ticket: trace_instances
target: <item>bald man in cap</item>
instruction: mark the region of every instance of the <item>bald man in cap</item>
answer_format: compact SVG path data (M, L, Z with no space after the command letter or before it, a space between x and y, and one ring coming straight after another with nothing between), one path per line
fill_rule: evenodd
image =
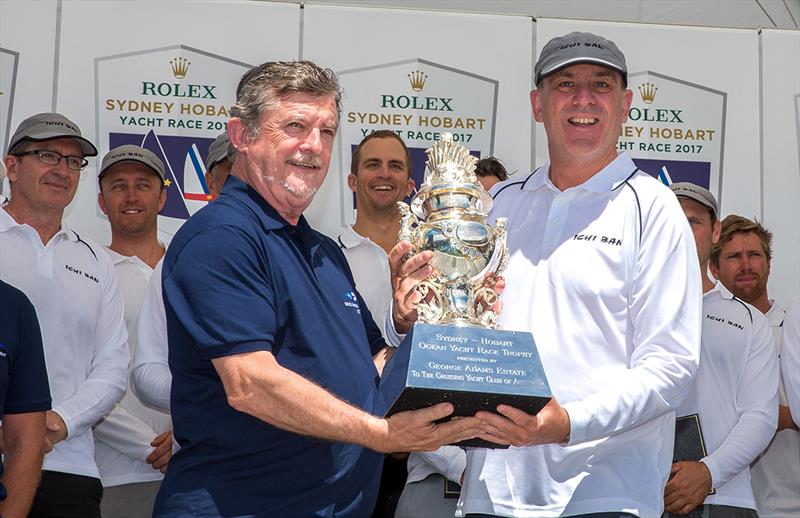
M205 162L206 173L205 174L205 181L210 195L214 198L218 196L226 180L230 174L233 160L234 149L230 145L230 140L227 132L219 135L211 144Z

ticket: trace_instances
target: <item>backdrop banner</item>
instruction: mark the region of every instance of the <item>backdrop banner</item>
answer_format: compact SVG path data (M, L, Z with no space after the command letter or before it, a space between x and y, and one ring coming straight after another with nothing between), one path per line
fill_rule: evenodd
M497 156L510 171L529 171L531 151L531 112L529 100L532 71L532 20L528 17L460 14L383 9L321 6L310 4L304 10L302 49L304 57L336 71L343 87L342 120L328 176L306 213L313 225L335 238L344 226L354 222L354 197L347 184L352 151L364 136L377 129L396 131L411 150L414 176L417 186L421 184L425 163L424 151L448 131L475 156ZM403 37L387 37L389 27L392 33Z
M205 182L205 159L210 145L216 136L226 130L230 106L235 102L235 90L238 79L251 65L189 47L181 45L96 58L95 68L97 133L95 141L102 155L109 150L124 144L133 144L147 148L164 161L167 199L159 217L159 232L171 238L184 221L212 199Z
M784 305L800 298L800 231L797 227L800 223L800 132L800 31L766 30L761 31L762 76L761 81L762 132L763 220L767 228L774 233L772 266L768 294Z
M536 56L550 38L574 31L592 32L614 41L625 55L629 73L629 87L633 92L633 100L617 148L629 151L638 167L666 183L674 181L690 181L707 187L717 196L723 215L732 212L755 215L759 206L760 179L758 174L759 144L755 130L758 126L758 77L743 70L758 70L758 40L756 31L694 27L653 25L538 18L536 32ZM539 162L546 160L545 128L538 124L534 129Z
M97 168L103 155L113 147L128 143L143 145L164 159L167 175L167 202L159 217L159 239L168 243L184 220L208 202L203 165L210 141L224 131L239 79L250 67L266 61L297 59L300 28L300 9L298 5L278 3L216 1L189 3L179 0L167 0L145 5L140 2L73 0L62 3L59 50L58 109L71 117L97 145L101 155L83 172L77 196L68 211L67 221L101 244L110 243L110 228L97 203ZM91 20L92 31L86 29L86 20Z

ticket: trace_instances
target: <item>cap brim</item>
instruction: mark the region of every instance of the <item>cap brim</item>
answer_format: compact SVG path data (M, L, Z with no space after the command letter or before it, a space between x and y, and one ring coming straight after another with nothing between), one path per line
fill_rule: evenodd
M575 64L586 63L590 63L600 65L613 70L626 77L628 71L608 61L597 58L585 57L576 57L551 66L547 69L540 72L538 77L537 84L544 78L562 69Z
M136 158L125 158L123 159L114 161L102 168L98 174L98 178L102 177L109 169L117 165L122 164L128 162L132 162L144 165L148 168L157 176L164 182L164 175L157 170L153 165L143 160L140 160Z
M84 156L94 157L98 155L98 150L92 143L83 137L72 135L66 135L62 133L55 132L51 133L43 133L36 136L27 136L16 143L15 143L14 147L26 141L31 141L38 142L63 138L74 139L79 141Z

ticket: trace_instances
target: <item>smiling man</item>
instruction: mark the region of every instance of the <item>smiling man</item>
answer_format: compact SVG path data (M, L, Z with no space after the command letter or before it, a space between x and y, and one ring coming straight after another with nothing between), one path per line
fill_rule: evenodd
M128 351L123 306L111 261L101 248L62 222L64 210L74 197L82 170L87 164L85 157L97 155L96 148L82 136L78 127L60 113L42 113L23 120L11 139L5 161L11 186L11 201L0 210L0 278L27 294L34 306L40 322L53 408L46 413L46 449L51 451L45 456L42 477L30 516L99 517L102 487L94 457L94 445L91 427L112 409L123 395L127 380Z
M505 405L476 416L485 423L483 439L515 446L510 449L469 449L459 509L460 515L658 517L663 510L663 489L670 472L675 409L686 395L698 364L701 314L700 273L691 233L677 200L665 186L637 168L627 153L617 153L616 144L631 101L625 57L613 42L590 33L572 33L548 41L534 68L536 89L530 94L535 120L545 125L550 161L520 181L506 181L493 186L494 205L489 218L508 217L509 264L504 273L506 283L499 322L504 329L532 332L555 398L535 416ZM396 331L405 331L414 316L412 287L426 272L424 253L402 263L408 244L403 242L391 252L392 270L398 274L393 309Z
M376 387L385 357L385 344L358 291L344 256L335 242L310 227L302 215L326 176L340 116L340 89L334 73L307 61L265 63L247 72L240 81L227 129L235 152L232 171L219 197L188 220L174 237L163 263L163 291L168 323L169 364L172 375L171 407L175 434L181 448L171 460L154 508L156 517L279 516L368 517L375 501L383 452L427 450L477 434L477 419L468 418L445 424L433 423L454 411L447 403L382 419L385 406Z
M357 288L363 297L375 321L382 324L385 320L392 294L387 254L397 244L400 227L400 215L396 203L410 195L414 187L414 182L411 176L412 169L411 156L404 142L396 133L386 130L379 130L365 137L358 145L353 153L348 183L351 190L356 194L357 208L355 223L340 234L338 241L353 272Z
M165 253L165 246L157 240L157 216L166 199L163 162L151 151L134 145L124 145L113 149L104 157L98 176L99 185L98 204L110 222L112 242L106 250L114 265L125 307L125 321L130 339L128 343L131 357L134 352L137 325L146 287L157 263ZM101 511L105 518L132 518L149 516L164 472L172 451L171 423L168 415L145 407L129 389L116 409L94 427L95 455L104 489Z

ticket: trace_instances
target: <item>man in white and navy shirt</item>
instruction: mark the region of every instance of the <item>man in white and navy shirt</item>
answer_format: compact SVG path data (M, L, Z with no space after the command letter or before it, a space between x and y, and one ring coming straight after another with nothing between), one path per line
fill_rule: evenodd
M700 364L689 396L677 411L679 416L698 414L708 456L698 461L674 462L664 497L666 510L677 515L689 513L706 518L758 517L751 484L749 465L770 443L777 421L778 361L768 321L758 310L733 295L720 283L714 284L707 275L712 246L719 241L720 231L716 200L708 190L694 184L683 182L670 185L672 190L678 198L694 233L704 293Z
M0 210L0 278L24 292L35 306L40 322L53 407L46 415L47 427L46 446L53 449L45 456L42 480L34 500L31 517L54 517L99 518L102 488L94 455L94 445L91 427L114 407L125 392L129 357L123 305L112 263L103 249L62 223L63 211L75 196L81 171L87 165L86 156L96 156L97 149L81 135L78 126L58 113L41 113L24 120L11 138L5 162L11 187L11 201Z
M124 145L111 150L104 158L98 176L99 185L98 204L110 222L112 241L106 250L114 265L125 306L125 322L130 337L129 347L133 356L137 326L145 289L155 266L165 253L165 246L157 240L157 216L166 199L163 162L151 151L134 145ZM104 494L101 508L104 518L146 518L150 516L158 489L172 451L171 421L168 414L145 407L129 390L115 409L94 427L95 455L104 489Z
M699 269L690 230L675 198L664 185L638 169L627 153L617 153L616 144L632 98L624 55L613 42L589 33L571 33L546 43L535 66L535 89L531 94L534 118L545 125L550 161L524 179L502 182L493 187L494 204L489 218L508 217L509 265L503 274L506 282L499 322L504 329L532 332L554 397L536 416L499 404L498 413L478 412L485 425L483 439L515 446L508 449L469 449L459 509L461 515L537 516L658 517L663 510L663 489L670 472L675 410L686 396L699 359L701 296ZM412 287L431 270L425 263L429 251L402 262L410 244L401 242L390 254L393 274L398 275L392 309L395 332L406 332L415 317Z

